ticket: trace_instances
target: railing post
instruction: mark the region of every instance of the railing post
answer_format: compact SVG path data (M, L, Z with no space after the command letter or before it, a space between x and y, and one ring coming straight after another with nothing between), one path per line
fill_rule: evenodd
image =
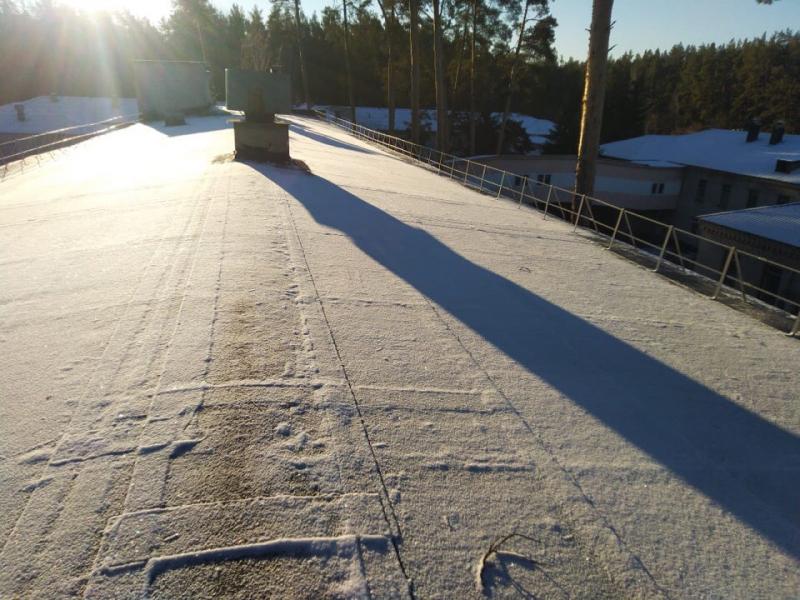
M667 246L672 234L673 227L671 224L668 228L664 241L661 247L659 256L655 267L652 272L657 272L659 269L666 251Z
M793 337L799 333L800 333L800 310L798 310L798 314L795 320L794 325L788 335Z
M524 176L521 187L520 192L519 206L521 206L527 184L527 176Z
M586 200L586 195L584 194L583 193L577 214L575 216L575 221L573 231L576 231L579 224L580 217L582 213L583 207Z
M482 192L483 190L487 165L485 164L484 163L480 182L480 187L479 191Z
M672 235L675 245L676 253L681 268L685 268L684 260L682 254L681 248L677 234L675 229L673 226Z
M722 271L714 292L710 299L716 300L718 297L727 274L731 264L735 250L734 246L731 246L726 257Z
M740 262L737 253L734 246L734 261L736 265L739 278L739 287L743 302L747 302L746 294L744 286L743 275Z
M496 199L499 199L502 192L503 187L505 179L506 172L502 170L502 175L500 185L497 194Z
M471 161L468 160L466 161L464 178L464 183L467 184Z
M624 211L624 218L630 239L630 243L634 248L638 248L636 245L636 238L629 220L628 213Z
M450 177L448 177L452 180L454 175L455 165L455 157L452 158L454 159L450 161Z
M441 172L443 157L444 156L443 152L439 151L440 154L438 163L437 174L441 174Z
M545 204L545 206L543 214L543 220L546 219L548 209L553 189L552 186L549 186L548 192Z
M607 248L609 251L612 247L614 242L620 226L623 216L625 209L621 208L617 218L608 247Z

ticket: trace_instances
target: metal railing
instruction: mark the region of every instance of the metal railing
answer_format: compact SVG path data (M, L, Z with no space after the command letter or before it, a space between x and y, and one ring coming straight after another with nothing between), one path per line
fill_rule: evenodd
M22 160L30 156L45 153L89 138L104 133L138 122L139 114L115 117L91 123L68 127L13 139L0 143L0 180L8 173L10 163Z
M323 111L316 111L320 117L357 137L409 158L441 175L482 193L531 207L541 212L543 217L559 217L571 223L575 232L579 227L605 239L607 249L621 251L620 246L633 250L638 259L650 262L652 272L669 271L675 276L697 274L705 281L709 297L717 301L734 293L746 303L777 308L781 328L786 328L788 336L796 336L800 331L800 271L768 259L656 220L639 213L587 195L577 195L574 191L538 181L479 162L450 154L345 120ZM754 281L762 281L767 270L779 281L786 281L785 289L796 291L796 296L791 298ZM595 212L604 212L605 218L596 218Z

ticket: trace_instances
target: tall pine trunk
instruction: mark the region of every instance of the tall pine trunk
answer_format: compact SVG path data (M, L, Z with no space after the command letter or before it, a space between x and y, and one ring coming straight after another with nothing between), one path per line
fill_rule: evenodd
M478 0L472 0L472 5L471 9L472 17L471 44L469 80L469 151L470 155L476 155L476 105L475 88L476 66L476 34L477 16Z
M384 2L377 0L384 19L387 44L387 67L386 76L387 96L388 118L388 131L390 135L394 135L395 131L395 110L396 108L394 86L394 60L393 47L395 24L395 0L389 0L390 4L388 14Z
M512 98L515 86L515 76L523 41L524 34L527 21L527 17L530 1L526 0L522 18L520 25L517 43L510 68L509 73L508 89L506 97L506 101L498 135L496 154L499 155L502 153L505 140L505 132L511 108Z
M613 0L594 0L589 43L589 54L586 67L577 163L575 193L573 204L577 210L578 197L584 194L593 195L596 170L596 163L599 150L606 82L607 64Z
M348 98L351 114L351 122L356 123L356 113L354 95L352 74L350 54L349 43L349 30L347 14L347 4L348 0L343 0L343 15L344 37L345 60L347 83L347 88Z
M418 24L419 14L419 0L409 0L410 26L409 30L410 48L411 82L410 80L411 126L411 137L413 142L418 144L420 141L420 117L419 113L420 105L420 76L419 53Z
M467 18L464 21L464 27L459 48L458 58L456 64L456 69L452 84L451 98L452 98L455 105L455 99L458 93L458 88L463 61L468 31L469 31Z
M311 105L306 65L303 52L303 45L302 24L300 16L299 0L294 0L296 36L300 66L302 84L305 104L307 109L311 109Z
M433 8L434 38L434 59L435 81L435 92L437 108L437 146L440 151L447 152L449 144L449 129L447 103L447 92L445 80L444 65L440 0L432 0Z

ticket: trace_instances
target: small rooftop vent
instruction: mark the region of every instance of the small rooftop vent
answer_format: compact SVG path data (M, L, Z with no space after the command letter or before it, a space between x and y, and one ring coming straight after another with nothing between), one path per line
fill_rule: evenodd
M770 138L769 143L771 145L776 145L782 142L785 132L785 126L783 122L779 120L773 127Z
M776 163L775 172L788 174L792 173L800 168L800 160L796 160L778 159Z
M22 122L26 121L25 105L20 103L14 105L18 121Z
M759 140L758 139L761 127L761 122L758 118L754 118L749 120L746 126L747 134L746 142L749 143Z

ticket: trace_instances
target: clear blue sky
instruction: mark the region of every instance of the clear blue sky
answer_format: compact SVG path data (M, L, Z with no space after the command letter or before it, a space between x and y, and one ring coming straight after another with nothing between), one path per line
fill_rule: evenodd
M731 39L751 38L787 28L800 29L800 0L780 0L771 5L758 5L755 0L616 0L613 15L616 25L612 33L613 54L617 55L629 50L636 52L651 48L668 48L677 43L696 44L707 42L726 42ZM553 0L552 10L559 23L556 35L556 47L563 57L585 58L587 45L587 29L590 22L592 0ZM305 12L320 11L324 6L340 4L335 0L301 0ZM138 0L139 5L147 4L151 7L148 14L153 15L158 11L168 12L170 4L169 0ZM270 8L270 0L237 0L240 5L248 10L256 4L266 11ZM227 11L235 0L211 0L215 5Z

